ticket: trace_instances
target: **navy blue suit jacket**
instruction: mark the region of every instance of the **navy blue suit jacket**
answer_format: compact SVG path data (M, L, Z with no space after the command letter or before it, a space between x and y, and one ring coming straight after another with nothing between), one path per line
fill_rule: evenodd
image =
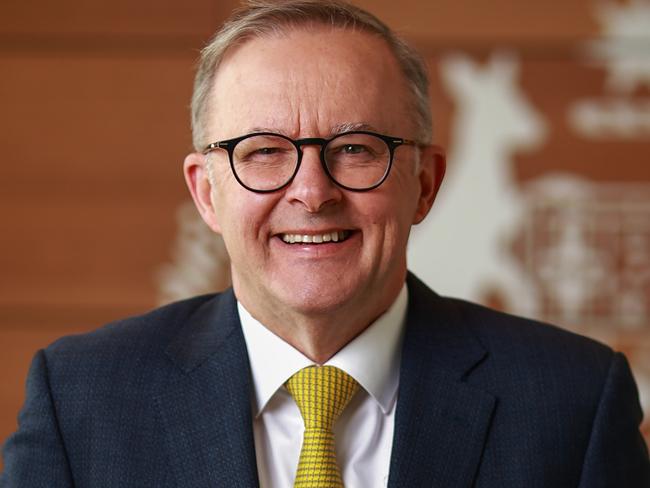
M389 487L549 487L650 487L650 467L647 450L638 429L641 413L636 388L625 358L598 343L549 326L502 314L473 304L437 296L411 275L408 279L409 298L389 481ZM28 379L26 402L19 418L19 430L7 441L4 451L5 471L0 477L1 488L62 487L254 487L258 486L251 416L251 379L245 344L232 291L214 296L199 297L161 308L146 315L118 322L89 334L64 338L36 355Z

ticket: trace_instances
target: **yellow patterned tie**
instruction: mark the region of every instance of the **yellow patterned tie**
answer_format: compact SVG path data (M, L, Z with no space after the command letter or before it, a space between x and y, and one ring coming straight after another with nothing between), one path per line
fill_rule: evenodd
M294 488L343 488L343 483L336 459L333 429L334 424L359 387L358 383L350 376L343 371L333 366L310 366L299 371L288 380L285 385L299 407L305 426L304 437L295 481Z

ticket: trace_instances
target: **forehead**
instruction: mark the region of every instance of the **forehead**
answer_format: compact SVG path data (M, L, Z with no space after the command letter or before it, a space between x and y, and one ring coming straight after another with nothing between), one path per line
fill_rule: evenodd
M408 119L408 91L406 81L395 57L384 40L367 32L321 26L312 26L250 39L227 52L216 73L212 89L208 127L211 132L218 131L221 136L237 136L238 131L257 128L282 128L287 132L322 132L326 126L363 123L384 131L394 131Z

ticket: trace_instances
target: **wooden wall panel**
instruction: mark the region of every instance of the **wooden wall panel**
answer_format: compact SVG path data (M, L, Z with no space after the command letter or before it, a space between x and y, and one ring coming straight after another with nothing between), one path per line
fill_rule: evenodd
M79 305L121 309L155 301L150 289L152 277L147 275L155 263L164 259L165 248L155 245L162 240L170 240L173 227L173 207L186 195L181 175L183 157L190 149L187 102L191 89L192 59L173 59L0 58L0 69L9 74L0 81L0 91L8 125L0 136L5 158L0 170L0 216L5 224L6 236L0 261L4 277L0 285L0 306L30 303L46 307Z
M113 39L117 36L160 37L196 36L211 33L219 21L237 2L230 0L221 0L217 2L206 0L195 0L186 3L173 0L142 0L135 2L128 0L60 0L56 2L49 2L42 0L4 0L0 5L0 30L4 35L15 34L23 34L29 37L41 38L47 36L62 37L79 37L84 39L108 36Z
M586 0L567 2L560 0L541 2L519 2L512 0L437 0L433 1L411 0L356 0L356 4L369 10L387 22L396 30L421 43L431 45L445 45L457 48L471 44L492 47L496 44L525 45L540 43L547 48L561 42L572 42L595 35L596 21L592 15L593 4Z

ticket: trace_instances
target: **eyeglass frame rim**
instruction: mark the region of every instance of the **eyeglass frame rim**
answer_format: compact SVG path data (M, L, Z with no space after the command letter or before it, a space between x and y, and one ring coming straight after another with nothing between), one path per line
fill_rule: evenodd
M403 145L420 147L427 146L414 140L381 134L372 131L354 130L340 133L328 138L312 137L308 138L294 139L282 134L266 131L250 133L230 139L214 142L206 146L201 153L207 156L216 149L224 149L228 154L232 173L239 184L246 189L255 193L272 193L283 189L291 183L299 171L303 155L302 145L320 145L320 162L326 175L337 186L346 190L356 192L367 192L379 187L387 178L392 167L395 149ZM355 134L363 134L377 137L385 142L389 150L389 160L386 170L378 182L367 188L358 189L346 186L337 181L331 174L325 162L325 147L332 141L340 137ZM261 190L252 188L242 182L234 167L233 154L235 146L241 141L255 136L272 136L279 137L290 142L296 149L298 156L294 171L285 183L276 188Z

